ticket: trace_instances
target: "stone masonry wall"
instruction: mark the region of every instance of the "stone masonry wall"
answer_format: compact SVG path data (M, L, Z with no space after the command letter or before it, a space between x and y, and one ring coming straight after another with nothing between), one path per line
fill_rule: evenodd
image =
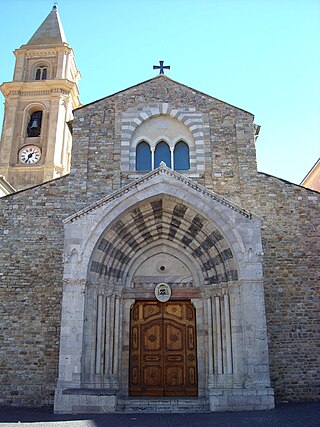
M263 218L262 230L264 257L265 292L268 331L271 380L277 400L293 401L318 400L320 395L320 368L319 363L320 339L320 233L319 216L320 194L265 174L259 174L255 186L242 196L247 199L245 207Z
M320 194L263 174L257 174L253 136L253 118L251 114L178 84L165 77L160 77L79 109L75 112L71 174L68 176L4 198L0 202L0 295L1 301L0 324L0 404L36 406L52 404L58 371L60 308L62 291L63 231L62 219L124 185L128 180L126 174L120 174L121 111L147 104L169 102L176 108L189 105L202 112L204 123L205 172L200 182L216 192L231 199L263 219L262 233L263 237L266 305L272 382L278 400L309 400L319 396L319 266L320 262L316 254L319 238L318 211Z
M135 108L138 112L143 106L158 106L161 102L168 103L174 109L192 107L202 113L205 153L205 174L199 179L200 183L224 196L232 197L234 201L239 201L239 190L241 181L248 179L256 174L256 163L253 133L253 115L245 111L179 84L164 76L159 76L144 83L86 106L75 111L73 137L77 144L73 146L73 157L71 174L76 173L75 179L82 187L86 181L88 196L101 197L108 191L116 190L128 182L127 174L120 172L121 127L122 111Z
M32 406L52 404L58 373L59 333L61 311L64 233L62 220L88 204L84 187L76 189L69 175L44 184L0 199L0 298L1 302L0 319L0 405Z
M3 198L0 203L1 207L0 225L1 235L1 257L0 296L1 300L0 331L0 359L1 363L0 380L0 405L31 406L52 404L54 389L58 372L59 331L60 323L60 308L62 293L62 281L63 229L61 221L68 211L64 197L67 190L67 177L53 182Z

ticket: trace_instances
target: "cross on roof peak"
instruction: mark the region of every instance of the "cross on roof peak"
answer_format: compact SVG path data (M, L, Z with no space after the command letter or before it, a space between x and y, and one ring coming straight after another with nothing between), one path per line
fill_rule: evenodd
M154 71L155 69L159 69L159 74L164 74L164 69L166 69L170 70L170 66L165 66L163 65L164 61L162 60L160 60L159 63L160 65L158 66L154 65L153 67Z

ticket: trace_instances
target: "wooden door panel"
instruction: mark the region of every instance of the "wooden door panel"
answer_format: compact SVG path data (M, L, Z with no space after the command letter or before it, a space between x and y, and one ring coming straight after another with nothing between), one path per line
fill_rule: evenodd
M187 385L191 387L195 387L196 385L196 371L194 366L190 366L189 368L188 366Z
M179 354L169 354L165 355L165 360L166 364L169 364L175 362L184 362L184 358L183 355Z
M165 351L171 352L172 351L184 351L184 327L182 326L175 325L170 321L171 322L164 321L165 344Z
M161 317L161 308L158 303L153 302L149 302L142 306L143 308L143 319L145 320L149 319L149 321L151 317Z
M193 326L189 325L187 327L187 350L194 350L195 348L195 338L196 340L195 333L195 329Z
M131 349L137 351L139 347L139 328L137 326L133 326L131 330Z
M190 302L182 301L170 301L166 303L162 303L155 301L137 301L132 309L131 314L131 321L129 394L133 396L197 396L198 391L197 384L196 332L195 327L195 311Z
M160 354L144 354L143 357L143 361L151 363L150 362L154 363L157 362L161 362L162 358Z
M181 303L173 303L171 302L164 306L164 313L167 318L170 317L172 317L178 319L182 319L183 317L183 305L182 307Z
M156 323L153 322L140 329L142 329L141 333L142 339L142 349L143 353L149 351L160 351L162 347L162 324L161 320L157 320Z
M141 385L144 387L154 387L161 388L162 386L162 367L158 365L159 366L143 366L142 371L143 384Z
M176 387L183 388L185 383L184 378L184 365L179 364L181 365L179 366L166 366L165 371L165 388Z

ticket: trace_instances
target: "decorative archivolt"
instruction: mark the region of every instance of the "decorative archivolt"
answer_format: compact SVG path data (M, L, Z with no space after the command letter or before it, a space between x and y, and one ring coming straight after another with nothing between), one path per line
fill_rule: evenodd
M233 253L226 240L216 226L193 208L181 201L164 196L142 202L128 210L114 221L105 231L100 238L92 254L89 266L89 282L96 283L103 281L107 284L125 282L125 272L138 253L156 242L161 242L184 252L200 266L205 285L210 285L237 280L238 274Z

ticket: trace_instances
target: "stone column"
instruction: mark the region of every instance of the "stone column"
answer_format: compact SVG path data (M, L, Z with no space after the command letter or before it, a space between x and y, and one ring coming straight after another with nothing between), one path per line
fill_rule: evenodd
M270 387L267 336L263 282L261 281L248 281L241 281L240 289L242 304L242 308L245 357L246 363L246 385L252 387Z
M122 396L128 396L129 374L129 355L130 327L130 317L131 309L134 303L135 303L135 299L131 298L123 299L122 298L119 313L120 317L122 313L122 318L120 330L121 338L121 344L119 338L118 345L120 349L118 361L121 363L120 367L121 371L119 374L120 392Z
M214 301L215 324L216 346L215 344L216 352L215 350L216 368L215 373L218 374L222 374L223 372L222 355L222 346L221 325L220 304L220 297L216 297L215 296Z
M115 320L114 331L114 347L113 356L114 356L112 372L111 372L114 377L115 375L118 383L119 356L120 336L120 301L119 297L115 297L114 320Z
M94 331L96 331L96 335L95 340L88 341L89 346L94 346L95 350L93 354L94 360L94 370L92 380L94 384L105 388L116 387L118 384L119 350L120 340L120 298L114 294L107 295L101 290L96 301L96 312L97 312Z
M105 319L106 303L105 298L103 294L99 294L97 304L97 316L96 339L96 343L95 366L95 374L102 375L104 367L103 366L103 356L105 349L104 350L105 340Z
M171 164L171 169L174 170L174 147L170 147Z
M61 325L60 345L59 368L59 376L57 388L69 388L80 387L81 361L82 356L84 311L84 292L86 284L84 280L65 280L63 287L62 312Z
M211 307L212 302L210 297L206 299L207 305L208 328L208 369L209 379L208 377L209 387L213 382L214 367L213 348L213 344L212 323L212 305Z
M224 296L224 302L225 330L226 338L225 336L226 342L226 362L225 371L228 375L233 373L232 364L232 346L231 337L230 316L229 297L226 293Z
M151 170L154 170L154 159L155 147L152 147L150 148L151 152Z

